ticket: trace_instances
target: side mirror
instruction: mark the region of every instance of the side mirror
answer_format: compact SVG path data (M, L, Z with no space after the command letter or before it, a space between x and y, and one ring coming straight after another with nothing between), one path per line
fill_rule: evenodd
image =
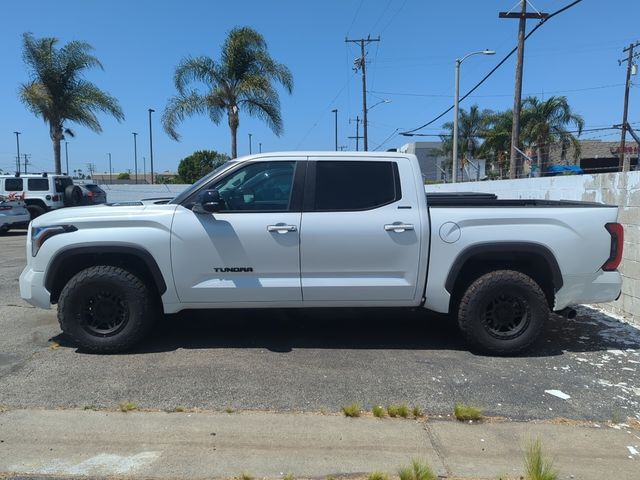
M222 200L217 190L204 190L198 195L197 200L192 209L193 213L204 214L208 214L221 211L224 207L224 200Z

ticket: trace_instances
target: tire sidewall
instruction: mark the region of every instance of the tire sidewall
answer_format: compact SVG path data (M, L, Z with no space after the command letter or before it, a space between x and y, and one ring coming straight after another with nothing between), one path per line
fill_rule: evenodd
M479 278L469 287L460 304L459 319L469 341L481 349L492 353L503 354L518 353L530 346L539 336L549 315L549 310L544 295L537 284L529 277L521 273L513 271L502 271L489 273ZM495 337L489 330L485 322L484 315L488 302L504 292L516 297L527 306L528 311L526 321L527 325L517 336L505 338Z

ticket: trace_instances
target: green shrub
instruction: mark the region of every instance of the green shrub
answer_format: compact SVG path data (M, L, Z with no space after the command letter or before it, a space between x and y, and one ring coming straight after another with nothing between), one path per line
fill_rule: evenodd
M343 412L346 417L359 417L361 414L361 410L360 405L356 403L352 403L351 405L343 406L342 409Z
M384 407L377 405L372 408L372 412L374 416L374 417L381 418L385 417L386 415L386 413Z
M398 472L400 480L434 480L438 479L426 462L422 462L416 459L411 461L411 465L406 467L402 469Z
M367 480L389 480L389 476L388 473L379 471L374 471L368 475Z
M457 403L454 408L454 415L457 420L462 421L470 421L468 420L476 421L482 419L482 411L477 407L460 403Z
M547 460L543 457L541 444L540 440L536 440L529 445L525 454L525 480L558 480L558 472L554 469L551 461Z

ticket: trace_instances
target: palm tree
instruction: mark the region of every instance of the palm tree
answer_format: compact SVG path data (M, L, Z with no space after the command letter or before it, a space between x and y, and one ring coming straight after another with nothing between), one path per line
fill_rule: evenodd
M218 124L226 112L231 133L231 158L237 158L237 132L239 125L239 113L242 108L250 115L264 121L278 137L283 131L283 124L281 116L279 96L274 86L274 82L281 83L290 94L294 88L292 74L286 66L273 60L268 52L266 43L262 35L249 27L236 27L230 31L222 47L221 58L217 61L205 56L184 58L175 70L174 81L178 94L170 99L162 117L164 129L174 140L179 140L179 135L176 130L178 124L186 117L196 114L207 114L214 123ZM207 88L202 93L191 86L192 82L200 82Z
M549 162L550 147L551 143L559 143L561 147L561 153L563 160L570 146L574 147L574 159L578 159L580 155L580 144L577 138L581 133L585 123L581 116L572 111L565 96L553 96L546 100L541 100L536 97L529 97L524 100L521 121L523 126L521 131L523 143L528 145L536 150L536 162L539 168ZM571 125L578 132L576 137L567 129Z
M458 150L463 156L459 166L464 167L465 163L465 159L471 159L480 144L480 140L484 137L486 131L494 114L493 111L486 109L481 110L477 105L472 105L469 111L462 109L459 110L458 132ZM453 148L453 122L447 122L441 126L448 133L440 135L443 151L447 157L451 156Z
M55 170L57 174L61 173L61 162L60 145L65 136L74 136L73 131L64 126L67 120L87 127L98 133L103 130L96 116L97 111L110 114L120 121L124 119L123 113L116 99L83 78L84 71L93 67L103 68L101 62L90 53L93 49L87 42L72 41L57 49L58 38L47 37L37 39L30 33L24 33L23 38L23 59L30 72L31 80L20 85L19 96L22 102L35 114L42 117L49 126L49 132L53 143Z

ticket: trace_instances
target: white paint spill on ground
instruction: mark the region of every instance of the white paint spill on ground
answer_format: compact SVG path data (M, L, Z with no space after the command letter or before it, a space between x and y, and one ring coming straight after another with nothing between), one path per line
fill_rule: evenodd
M38 465L14 465L9 468L10 471L50 475L80 475L84 476L97 475L103 476L120 475L128 475L132 474L156 461L160 456L162 452L152 451L148 451L130 456L124 456L120 455L103 453L87 459L79 463L74 463L63 460L58 460L45 463Z
M555 390L551 389L553 390L545 390L544 392L551 395L555 396L561 399L566 400L572 398L567 394L559 390Z
M627 446L627 450L628 449L630 454L633 455L640 455L640 451L639 453L638 450L632 446Z

